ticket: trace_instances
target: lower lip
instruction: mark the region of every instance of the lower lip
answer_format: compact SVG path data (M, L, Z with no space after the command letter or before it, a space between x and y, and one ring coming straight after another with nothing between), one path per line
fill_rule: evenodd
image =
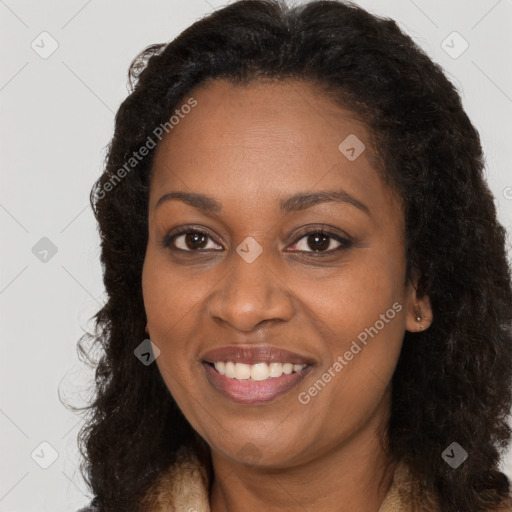
M239 380L222 375L213 367L207 363L203 363L206 373L207 378L211 385L224 396L238 403L251 404L262 402L268 402L289 391L300 383L311 370L312 366L308 365L301 371L278 377L272 377L263 381Z

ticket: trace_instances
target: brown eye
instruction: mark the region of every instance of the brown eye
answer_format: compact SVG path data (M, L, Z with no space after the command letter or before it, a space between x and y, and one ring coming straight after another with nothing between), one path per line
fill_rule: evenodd
M352 246L352 243L349 239L343 238L336 234L323 231L312 231L306 233L294 243L291 249L301 252L321 254L323 253L330 254L342 249L346 249Z
M321 234L315 234L307 236L307 244L310 249L314 251L324 251L328 249L330 245L331 237Z
M185 243L187 247L191 250L198 249L202 249L206 246L207 240L207 236L201 233L189 233L185 235Z
M195 229L190 229L188 230L179 232L170 236L166 236L163 241L163 246L172 249L188 252L193 252L217 250L222 250L223 248L212 240L208 233Z

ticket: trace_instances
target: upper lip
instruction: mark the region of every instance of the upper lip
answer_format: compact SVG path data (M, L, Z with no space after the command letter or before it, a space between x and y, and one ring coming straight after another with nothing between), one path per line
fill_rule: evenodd
M248 364L253 364L261 362L276 362L298 364L313 364L312 359L297 353L269 345L251 345L249 346L238 345L234 346L225 346L210 350L202 354L201 359L204 362L214 362L227 361L238 362Z

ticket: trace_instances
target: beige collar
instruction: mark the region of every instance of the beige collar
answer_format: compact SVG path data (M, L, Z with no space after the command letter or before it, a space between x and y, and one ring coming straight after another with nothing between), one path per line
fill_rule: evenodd
M210 512L208 490L208 477L206 469L200 462L196 454L183 445L177 452L175 462L167 470L160 474L155 483L149 490L142 503L144 512Z
M177 453L177 457L175 463L159 476L157 480L147 493L143 503L145 512L210 512L208 490L208 478L206 469L199 461L195 453L183 446ZM415 486L405 466L399 464L395 471L391 487L378 512L412 512L418 510L413 504L419 502ZM421 512L435 512L437 509L434 503L428 505L423 500Z
M195 452L182 446L177 453L175 463L159 476L144 498L143 507L144 512L210 512L209 501L209 486L207 470L200 462ZM378 512L438 512L438 507L435 499L420 498L417 484L412 480L405 464L400 464L395 468L392 484ZM500 510L512 511L512 508L506 507Z

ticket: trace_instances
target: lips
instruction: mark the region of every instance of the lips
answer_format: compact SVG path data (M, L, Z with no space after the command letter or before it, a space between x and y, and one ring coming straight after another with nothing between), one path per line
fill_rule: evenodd
M263 381L243 380L238 380L224 376L219 373L208 363L204 362L203 366L207 380L213 388L222 395L234 402L247 405L268 403L287 393L291 392L312 371L313 367L309 365L298 372L287 375L284 374L280 377L267 379Z
M222 361L229 361L250 364L255 364L261 362L269 363L274 362L311 365L315 363L311 358L294 352L268 345L251 345L249 346L237 345L235 346L226 346L210 350L202 354L199 358L204 362L212 363Z

